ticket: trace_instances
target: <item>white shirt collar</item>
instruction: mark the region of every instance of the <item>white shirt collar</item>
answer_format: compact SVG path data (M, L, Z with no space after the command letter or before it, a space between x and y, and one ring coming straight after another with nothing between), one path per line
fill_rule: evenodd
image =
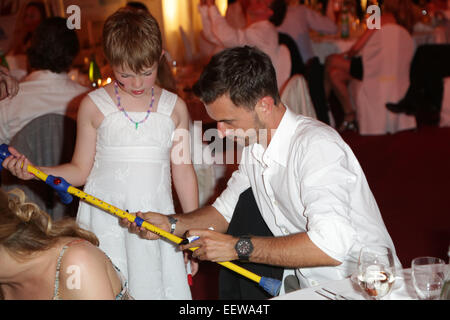
M297 123L296 114L291 111L287 106L285 106L286 110L273 136L269 145L266 150L261 144L254 144L252 148L251 152L255 159L267 166L268 165L268 161L272 160L285 167L287 163L287 159L289 154L289 150L290 142L292 135L297 127Z
M65 72L59 73L55 73L48 70L38 70L32 72L28 75L26 77L23 81L32 81L44 79L64 79L68 77L68 74Z

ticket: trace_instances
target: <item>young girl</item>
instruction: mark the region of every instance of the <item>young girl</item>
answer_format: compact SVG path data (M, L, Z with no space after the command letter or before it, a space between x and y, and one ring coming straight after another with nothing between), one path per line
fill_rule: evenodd
M113 70L116 80L110 84L91 92L82 102L78 112L76 144L72 162L55 167L41 167L42 171L57 176L61 176L74 186L84 185L85 192L129 212L154 211L169 214L175 213L171 190L171 174L184 213L198 208L198 190L196 176L190 158L189 138L172 141L175 131L188 132L189 115L185 103L175 95L155 85L159 60L162 55L160 30L156 20L149 14L141 11L121 9L106 19L103 31L103 42L104 52ZM147 241L119 226L118 219L82 201L78 211L77 220L81 227L89 229L96 234L100 241L100 247L127 276L131 295L136 299L191 299L182 252L168 241ZM2 165L20 178L32 179L32 175L20 168L22 161L25 169L29 161L14 149L9 149L14 156L6 159ZM187 161L175 158L180 154L179 149Z

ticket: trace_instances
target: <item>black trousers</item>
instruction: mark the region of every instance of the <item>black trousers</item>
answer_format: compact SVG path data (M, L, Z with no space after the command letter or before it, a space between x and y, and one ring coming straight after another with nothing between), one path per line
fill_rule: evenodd
M227 233L234 236L246 235L263 236L273 236L262 217L257 206L251 187L241 194L231 219ZM221 268L219 274L219 299L246 300L258 300L271 298L270 294L266 293L258 284L226 268ZM238 265L261 276L263 276L277 279L282 281L284 268L262 264L234 262Z
M416 117L423 117L425 122L428 119L439 118L443 96L443 78L450 76L450 44L427 45L418 46L411 64L410 75L410 85L405 96L401 101L406 105L405 113L417 115Z

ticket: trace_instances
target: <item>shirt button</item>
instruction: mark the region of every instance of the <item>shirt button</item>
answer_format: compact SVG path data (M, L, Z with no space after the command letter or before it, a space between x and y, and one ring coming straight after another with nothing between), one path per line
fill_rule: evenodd
M273 204L274 206L278 206L278 202L275 200L273 200Z
M283 228L282 230L284 234L288 235L289 234L289 230L287 228Z
M320 284L316 281L314 280L311 280L311 284L312 286L316 286Z

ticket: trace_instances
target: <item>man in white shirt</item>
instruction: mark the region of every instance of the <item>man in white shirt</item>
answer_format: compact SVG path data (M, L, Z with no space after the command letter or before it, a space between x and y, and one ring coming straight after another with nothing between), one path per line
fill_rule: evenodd
M192 255L198 259L217 262L239 260L293 268L302 288L348 277L356 270L359 251L365 245L375 244L389 246L394 254L396 265L401 266L394 247L360 165L351 150L334 129L314 119L294 114L281 103L275 79L275 72L268 56L259 50L247 46L228 49L214 56L204 70L194 88L194 93L202 100L210 117L216 120L219 134L233 138L244 147L239 169L232 174L227 187L212 205L184 214L165 216L155 213L143 213L144 219L179 236L200 236L198 240L179 248L199 247ZM225 234L240 194L251 186L260 213L275 237L235 237ZM140 235L149 239L157 239L156 235L140 229ZM133 223L130 227L131 232L139 232Z
M275 12L270 7L274 1L281 1L279 0L249 0L245 12L246 14L247 24L245 28L233 28L219 12L214 0L202 0L199 9L201 15L203 28L202 31L203 36L210 42L221 48L227 48L244 45L255 46L264 52L269 55L275 68L278 84L278 88L281 89L290 76L291 70L291 58L288 48L284 45L279 44L277 28L269 20Z
M0 143L9 143L16 133L32 120L42 115L52 113L67 115L75 119L79 103L82 97L89 89L80 85L69 78L67 72L79 51L79 44L75 30L68 29L64 18L47 18L38 28L33 37L31 47L27 53L28 60L32 71L19 85L19 92L15 97L0 101Z

